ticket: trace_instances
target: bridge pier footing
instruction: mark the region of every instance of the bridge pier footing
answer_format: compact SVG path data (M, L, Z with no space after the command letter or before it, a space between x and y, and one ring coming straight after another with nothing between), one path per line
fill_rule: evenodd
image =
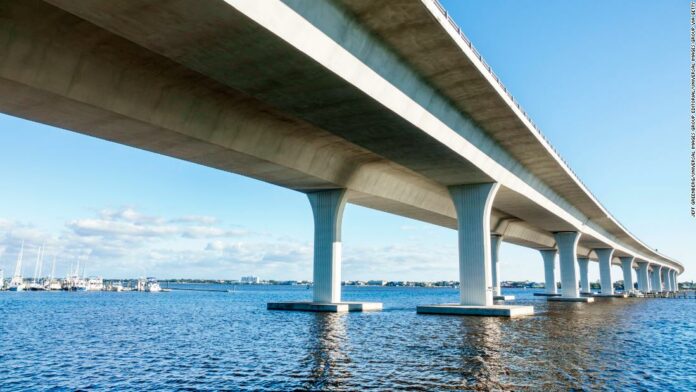
M330 312L377 310L382 310L382 303L345 302L341 300L341 232L343 212L347 198L345 189L330 189L307 194L313 212L314 222L314 251L313 274L313 302L288 302L268 303L267 310L288 310Z
M491 263L491 252L490 217L493 201L500 185L496 183L482 183L451 186L449 191L457 213L459 256L460 304L425 305L417 307L417 313L460 315L513 317L533 314L533 306L493 305L493 285Z

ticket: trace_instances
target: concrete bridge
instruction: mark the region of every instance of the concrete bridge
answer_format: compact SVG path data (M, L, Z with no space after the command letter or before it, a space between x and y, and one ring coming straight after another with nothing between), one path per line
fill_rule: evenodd
M326 0L244 0L210 1L184 0L148 1L0 0L0 112L266 181L308 194L315 217L314 301L294 304L269 304L269 308L340 311L381 308L381 304L341 302L341 221L344 205L348 202L455 229L459 231L460 304L419 307L420 312L502 315L529 314L531 307L494 305L494 297L500 295L497 260L500 240L537 249L545 265L547 290L556 300L589 301L588 262L599 262L603 295L612 295L611 264L621 264L628 287L632 288L635 267L639 291L676 291L676 276L684 271L682 264L650 248L613 218L559 156L435 0ZM562 291L556 294L555 267L558 253Z

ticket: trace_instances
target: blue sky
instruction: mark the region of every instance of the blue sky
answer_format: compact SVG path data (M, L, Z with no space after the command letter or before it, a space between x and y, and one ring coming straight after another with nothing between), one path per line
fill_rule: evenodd
M695 279L696 220L689 216L689 73L689 1L576 2L501 0L495 1L442 1L446 8L559 152L605 206L641 240L684 262L688 270L680 279ZM254 180L0 114L0 266L7 276L13 272L19 239L26 239L25 276L33 274L36 247L46 240L47 254L57 253L57 273L62 276L78 258L91 276L130 277L148 274L160 277L235 278L248 274L277 279L311 279L312 212L304 195ZM448 280L457 278L456 236L454 231L351 205L344 216L344 279ZM501 278L543 280L542 262L538 252L506 244L501 249ZM594 262L589 269L593 280L599 276ZM617 267L614 279L621 279Z

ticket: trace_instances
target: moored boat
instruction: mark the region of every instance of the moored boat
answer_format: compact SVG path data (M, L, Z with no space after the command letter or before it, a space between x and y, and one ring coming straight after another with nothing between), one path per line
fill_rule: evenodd
M24 280L21 273L23 254L24 242L23 240L21 247L18 257L14 275L9 284L8 290L12 291L23 291L25 287Z

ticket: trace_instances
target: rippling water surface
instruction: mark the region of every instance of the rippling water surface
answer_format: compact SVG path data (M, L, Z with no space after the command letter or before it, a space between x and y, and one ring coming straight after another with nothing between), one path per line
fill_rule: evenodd
M154 294L124 293L0 292L0 390L172 390L183 389L208 390L362 390L366 389L441 390L571 390L696 390L696 300L672 299L605 299L592 304L550 303L523 290L505 292L517 295L518 303L535 305L536 316L517 319L485 318L415 314L415 305L457 301L456 289L388 288L344 288L345 300L383 301L385 311L368 313L322 314L265 310L266 301L307 300L312 292L302 287L239 287L235 293L180 291Z

